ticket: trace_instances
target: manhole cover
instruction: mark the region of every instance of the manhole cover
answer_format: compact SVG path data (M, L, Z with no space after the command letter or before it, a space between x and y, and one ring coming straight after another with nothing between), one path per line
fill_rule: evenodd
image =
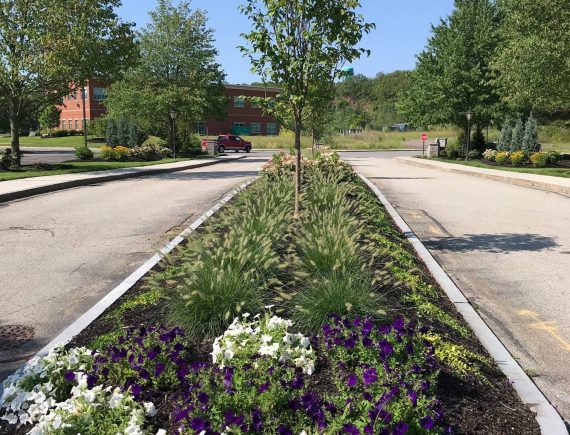
M25 344L34 338L34 328L22 325L0 325L0 351L6 351L13 350Z

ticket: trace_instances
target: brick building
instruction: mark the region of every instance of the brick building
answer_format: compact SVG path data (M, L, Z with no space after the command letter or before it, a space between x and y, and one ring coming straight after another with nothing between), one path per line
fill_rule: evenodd
M209 119L195 123L195 132L201 135L216 135L228 133L247 135L277 135L279 131L279 124L270 116L264 115L259 107L250 104L240 97L245 96L255 96L275 98L279 92L278 88L271 87L236 85L225 85L225 91L229 101L226 110L227 117L223 120ZM79 130L83 128L83 111L81 89L72 88L71 93L64 98L61 106L60 129ZM87 122L102 116L107 112L103 102L106 97L105 86L96 81L91 81L86 88L85 106Z

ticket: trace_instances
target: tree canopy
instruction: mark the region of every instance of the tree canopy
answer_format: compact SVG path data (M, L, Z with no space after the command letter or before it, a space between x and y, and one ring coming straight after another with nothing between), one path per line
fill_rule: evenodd
M138 33L137 38L140 51L139 64L126 73L125 78L111 86L106 103L111 116L126 116L136 118L149 133L159 134L170 130L170 112L172 108L176 109L182 122L191 123L202 120L210 116L220 116L225 108L226 100L223 91L223 84L225 76L216 60L217 51L214 47L214 30L207 27L207 19L204 11L190 9L190 4L184 0L177 6L173 6L171 0L160 0L157 9L150 13L151 21Z

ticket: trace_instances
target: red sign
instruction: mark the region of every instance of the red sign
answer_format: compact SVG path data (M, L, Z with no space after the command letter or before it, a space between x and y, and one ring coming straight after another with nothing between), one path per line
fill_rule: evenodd
M425 133L424 132L421 136L421 140L424 141L428 140L428 135Z

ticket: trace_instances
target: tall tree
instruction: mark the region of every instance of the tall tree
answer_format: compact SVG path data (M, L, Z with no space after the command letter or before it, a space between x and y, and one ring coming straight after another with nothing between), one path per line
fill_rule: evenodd
M123 79L111 86L106 103L111 115L117 117L126 116L135 118L149 132L160 134L166 131L170 139L173 135L170 111L174 107L183 121L191 122L222 114L227 100L223 92L224 74L216 60L217 51L214 47L213 30L206 27L207 19L204 10L191 10L188 1L183 1L175 8L170 0L160 0L157 9L149 14L151 19L150 23L144 27L138 35L140 54L139 64L128 72Z
M526 112L538 108L553 112L570 109L570 6L567 0L499 0L499 9L504 18L501 33L503 41L494 65L500 72L500 81L505 92L507 101L518 109Z
M495 77L490 62L498 46L500 20L495 2L491 0L456 0L454 9L451 15L432 28L432 34L424 51L419 54L415 70L410 73L411 87L404 93L398 109L415 125L443 124L448 123L458 126L466 132L467 128L466 111L472 108L476 113L475 123L480 127L486 127L502 113L499 91L493 81Z
M282 89L281 94L291 113L294 125L296 154L295 197L294 218L299 216L299 200L301 185L301 134L304 124L310 116L310 104L320 98L322 89L321 83L332 83L341 76L341 68L345 62L351 62L369 51L355 47L361 40L364 33L368 33L374 28L374 24L365 22L364 17L356 12L361 2L357 0L247 0L246 4L241 7L241 11L250 19L252 30L243 36L249 45L241 48L251 61L253 70L265 81L279 83Z
M57 103L59 98L67 92L68 86L67 77L70 61L68 52L71 45L63 29L64 19L58 12L58 0L3 0L0 4L0 99L2 114L9 119L11 134L11 144L13 161L16 165L20 165L20 135L21 123L32 114L36 113L44 106Z
M109 83L119 80L126 69L134 64L138 53L136 49L134 40L133 23L125 23L120 20L115 11L121 4L120 0L76 0L69 4L65 1L60 3L61 13L70 17L67 23L67 30L73 41L72 50L69 54L74 67L69 78L75 88L81 90L81 95L84 125L86 122L86 86L89 81L96 79L100 81ZM87 127L83 125L85 147L87 147Z
M56 127L60 124L60 120L61 110L56 106L51 104L43 108L38 119L41 127L49 130Z

